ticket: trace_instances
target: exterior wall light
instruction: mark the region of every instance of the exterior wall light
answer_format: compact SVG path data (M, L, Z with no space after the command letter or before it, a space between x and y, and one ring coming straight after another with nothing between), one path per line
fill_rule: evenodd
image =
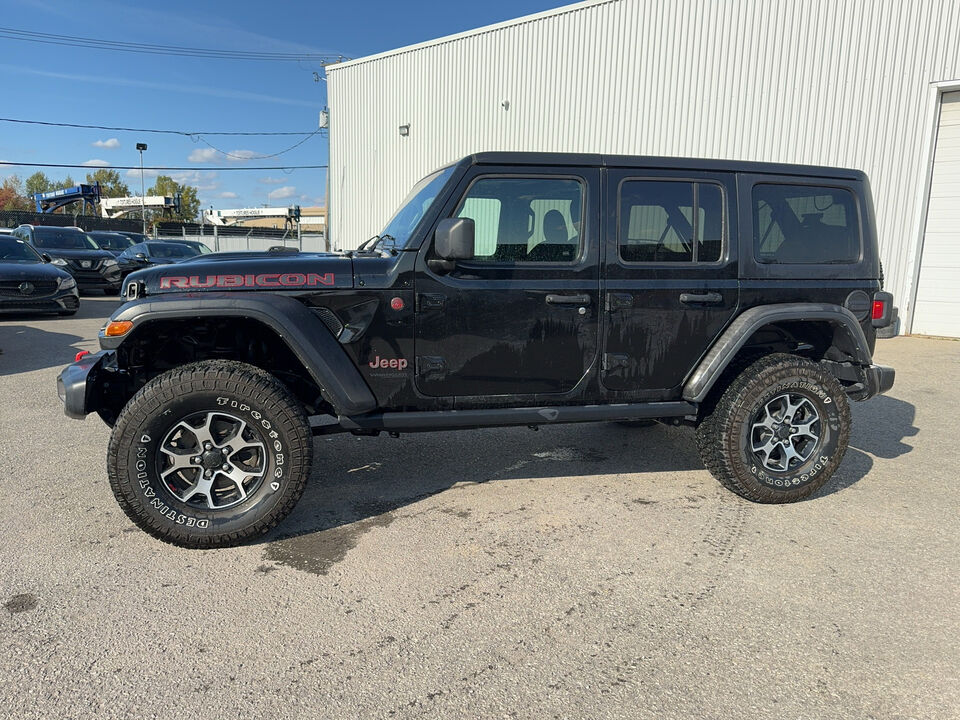
M410 131L410 123L404 124L399 126L399 134L404 137L408 136Z

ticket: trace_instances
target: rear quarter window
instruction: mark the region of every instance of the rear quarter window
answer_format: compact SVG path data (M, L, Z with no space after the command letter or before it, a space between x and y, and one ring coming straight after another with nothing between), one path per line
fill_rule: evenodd
M807 185L755 184L752 191L754 254L757 262L771 264L795 264L852 263L860 260L862 237L859 214L855 195L845 188Z

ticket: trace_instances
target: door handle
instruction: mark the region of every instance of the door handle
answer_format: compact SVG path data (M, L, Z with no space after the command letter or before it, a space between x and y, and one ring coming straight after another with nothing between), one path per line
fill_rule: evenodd
M681 303L686 304L719 304L723 302L723 298L721 294L716 292L709 292L705 293L681 293L679 298Z
M546 303L551 304L569 304L588 305L591 301L591 297L589 294L567 295L547 294L545 298Z

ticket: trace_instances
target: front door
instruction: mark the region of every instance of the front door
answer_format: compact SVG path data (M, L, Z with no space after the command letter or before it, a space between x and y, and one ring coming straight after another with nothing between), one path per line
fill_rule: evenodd
M595 169L505 168L477 167L466 176L441 217L469 217L475 222L475 257L448 271L431 269L428 264L433 252L433 235L425 242L418 257L416 283L416 382L419 393L437 397L471 397L496 404L494 396L512 396L502 402L516 401L516 395L548 395L544 402L578 394L598 356L599 276L599 171Z
M661 400L678 398L683 382L735 314L739 295L737 266L736 225L736 183L733 175L684 172L680 176L663 171L610 170L607 178L605 262L605 324L601 383L624 399Z

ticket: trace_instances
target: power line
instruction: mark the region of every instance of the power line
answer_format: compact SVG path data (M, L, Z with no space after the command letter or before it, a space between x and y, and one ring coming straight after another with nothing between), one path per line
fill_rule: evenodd
M8 118L0 118L0 122L57 127L118 131L176 135L194 138L201 136L313 136L318 131L290 132L258 132L254 131L246 132L212 131L187 131L160 129L152 129L82 124Z
M196 137L210 148L227 157L242 160L261 160L280 156L300 146L316 135L320 133L322 129L319 129L283 150L269 154L260 154L242 155L230 153L222 150L213 145L201 136Z
M150 167L144 166L142 170L161 171L199 171L203 172L222 171L268 171L272 170L287 171L306 169L326 169L329 165L298 165L294 166L261 166L227 167L179 166L157 167ZM49 163L39 163L4 161L0 160L0 166L21 167L70 168L79 168L94 172L101 169L112 170L141 170L140 166L67 164Z
M324 65L340 62L348 59L341 55L331 55L311 53L282 53L251 51L237 51L143 43L136 43L106 40L76 36L44 33L0 27L0 37L28 42L118 51L131 53L165 55L206 58L269 61L307 61L318 62Z

